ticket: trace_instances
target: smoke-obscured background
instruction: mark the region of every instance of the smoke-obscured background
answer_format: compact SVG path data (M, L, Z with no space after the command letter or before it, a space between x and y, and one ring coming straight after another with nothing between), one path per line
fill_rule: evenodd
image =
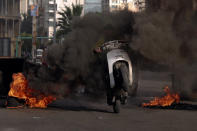
M174 1L166 0L160 0L156 2L160 2L159 7L151 8L145 12L136 15L135 19L136 23L134 26L134 28L138 35L133 36L133 44L131 44L131 48L134 48L139 51L142 55L159 63L169 66L173 75L172 79L174 88L183 96L188 98L197 88L196 82L197 74L196 67L197 45L197 20L196 22L197 17L196 12L193 8L194 5L193 0L172 0Z
M44 92L51 93L63 97L73 92L78 88L85 87L86 91L95 96L100 96L104 95L104 91L106 84L104 80L106 76L101 72L105 71L103 62L105 56L92 54L97 43L112 40L126 40L130 42L130 49L140 53L143 57L155 62L155 63L167 66L172 73L172 78L174 89L186 97L190 97L193 92L197 90L196 77L197 79L195 62L197 55L197 29L196 31L197 23L197 13L193 9L193 0L160 0L159 6L150 7L145 11L138 13L133 13L126 10L122 11L104 14L98 13L92 13L88 14L83 17L77 17L72 20L72 31L65 36L63 44L59 45L52 45L48 48L47 55L47 61L49 68L43 67L39 69L36 77L29 75L30 83L32 87L38 88ZM137 59L131 59L134 64Z
M0 89L3 87L2 83L3 85L2 80L2 72L0 70Z
M77 88L81 88L85 86L86 91L89 95L97 97L105 95L106 82L105 81L107 71L106 68L106 64L104 64L106 56L104 54L96 55L93 53L93 49L95 48L97 44L112 40L131 40L131 35L133 31L132 26L134 24L133 13L126 10L118 12L104 14L98 13L90 13L86 15L82 18L78 17L74 18L72 26L72 31L65 36L65 41L61 45L56 44L49 47L47 53L47 64L49 65L49 69L43 68L38 69L38 78L32 77L28 78L34 78L30 80L31 86L37 88L42 87L43 92L49 91L50 93L54 91L55 94L64 94L60 96L64 96L65 90L70 93L73 93Z

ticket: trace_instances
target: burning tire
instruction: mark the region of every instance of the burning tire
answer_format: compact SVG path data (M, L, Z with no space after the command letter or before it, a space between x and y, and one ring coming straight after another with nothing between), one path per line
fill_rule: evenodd
M18 99L14 97L8 97L7 100L7 108L17 108L24 107L25 103L25 101L24 100Z

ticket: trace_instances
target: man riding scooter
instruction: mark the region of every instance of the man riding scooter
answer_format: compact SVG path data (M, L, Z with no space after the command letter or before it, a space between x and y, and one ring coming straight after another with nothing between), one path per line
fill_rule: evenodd
M94 50L95 53L101 53L106 55L107 57L108 76L107 79L108 77L109 84L107 88L107 101L108 105L112 105L115 113L119 113L120 111L120 104L126 104L127 102L128 93L130 88L134 91L137 89L132 89L133 88L138 88L133 86L133 74L132 65L130 59L126 50L128 47L128 43L124 41L116 40L114 41L110 41L105 43L100 46L96 47Z

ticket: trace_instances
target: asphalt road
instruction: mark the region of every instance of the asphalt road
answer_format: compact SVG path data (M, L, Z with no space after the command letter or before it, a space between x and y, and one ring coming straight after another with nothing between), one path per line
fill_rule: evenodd
M107 106L104 100L94 101L87 101L87 99L69 100L71 99L60 100L52 104L50 108L44 109L30 109L26 108L20 109L12 109L0 108L0 131L197 131L197 110L192 110L184 109L180 110L174 109L155 109L143 108L139 105L143 102L153 98L153 96L158 96L162 95L162 88L166 85L170 85L170 79L168 73L157 73L145 72L141 76L140 87L138 91L138 96L135 98L129 98L129 102L127 106L122 107L121 114L116 114L112 113L112 108ZM191 103L196 107L197 103Z

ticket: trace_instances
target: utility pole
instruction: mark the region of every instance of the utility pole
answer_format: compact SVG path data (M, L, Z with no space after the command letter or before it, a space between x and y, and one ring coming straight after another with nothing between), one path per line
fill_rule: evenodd
M53 37L53 44L56 44L56 11L57 9L56 0L54 0L54 17L53 26L54 30Z
M37 10L39 9L36 9L36 11L34 15L32 15L33 19L32 24L32 59L35 60L36 56L36 44L37 30ZM37 0L34 0L33 3L34 8L38 8L38 5L37 2L38 4Z

